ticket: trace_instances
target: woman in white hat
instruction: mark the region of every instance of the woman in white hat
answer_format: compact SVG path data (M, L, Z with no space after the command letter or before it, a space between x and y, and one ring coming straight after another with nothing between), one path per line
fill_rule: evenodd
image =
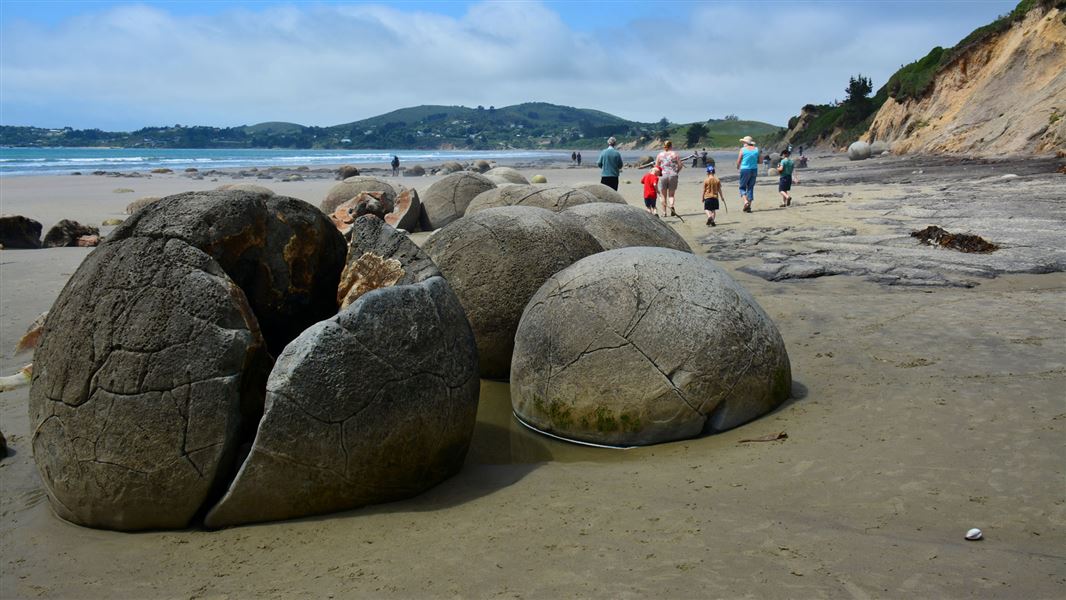
M738 154L736 165L740 173L739 185L740 196L744 203L742 211L752 213L751 206L754 200L754 191L759 163L759 150L751 136L745 136L739 140L744 144Z

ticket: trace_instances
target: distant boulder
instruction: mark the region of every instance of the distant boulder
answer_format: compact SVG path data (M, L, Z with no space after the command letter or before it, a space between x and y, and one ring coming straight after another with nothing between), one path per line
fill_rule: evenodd
M327 193L326 198L318 205L325 214L332 214L340 204L354 198L361 192L384 192L389 202L394 204L397 193L395 188L388 182L378 178L369 176L354 176L334 185Z
M448 175L432 184L421 196L423 209L431 228L436 229L442 227L463 216L472 199L479 194L496 187L494 183L483 175L467 172L461 172Z
M483 174L492 169L491 165L488 161L484 160L477 160L473 165L473 169L478 172Z
M7 249L33 249L42 248L41 235L43 227L41 223L23 216L9 215L0 215L0 246Z
M217 187L216 190L223 191L239 191L248 192L263 197L267 197L275 195L275 192L269 188L255 184L235 183L225 184Z
M540 174L536 174L530 178L530 182L534 184L546 184L548 181L545 176Z
M885 152L890 151L890 147L888 143L882 140L875 140L870 144L870 148L871 156L879 156Z
M497 183L530 184L529 180L517 170L509 167L496 167L484 173L487 177Z
M158 201L161 198L153 196L145 196L147 197L142 197L128 204L125 209L127 214L133 214L145 207Z
M65 219L60 221L50 229L44 238L42 246L47 248L58 247L69 247L83 245L79 243L79 238L86 236L97 236L98 243L99 229L96 227L83 225L75 221ZM97 245L88 243L92 240L86 240L84 245Z
M593 195L599 202L603 202L617 204L626 204L624 197L617 191L601 183L593 183L582 185L576 189L585 191Z
M448 174L460 172L464 170L463 164L453 161L448 161L441 164L440 169L441 174Z
M871 147L868 143L860 141L856 141L849 146L847 152L849 160L855 161L868 159L871 155Z
M692 253L690 246L674 229L663 221L648 214L643 210L634 206L597 202L574 206L561 212L561 216L575 220L600 243L604 250L610 250L627 247L662 247Z
M473 214L484 210L506 206L530 206L558 212L577 205L598 202L598 198L588 191L567 187L548 187L529 184L527 185L509 185L485 191L473 199L467 209L466 214Z
M424 176L426 172L423 166L415 165L411 167L405 168L403 172L404 176Z
M342 180L346 179L350 177L359 176L360 172L356 166L352 165L344 165L339 167L337 173L337 180Z
M156 174L169 174L174 172L171 169L167 168L156 168L151 170L151 173Z

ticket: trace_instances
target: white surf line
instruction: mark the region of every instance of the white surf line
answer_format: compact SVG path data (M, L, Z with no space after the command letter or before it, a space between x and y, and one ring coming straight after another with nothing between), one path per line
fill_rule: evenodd
M553 434L539 429L524 421L516 412L512 411L513 416L520 424L533 431L551 438L572 444L598 448L616 450L630 450L636 448L640 446L615 446L595 443L572 439Z

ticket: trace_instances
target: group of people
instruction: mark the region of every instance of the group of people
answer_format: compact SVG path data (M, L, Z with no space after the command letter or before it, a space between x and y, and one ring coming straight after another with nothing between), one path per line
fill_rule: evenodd
M582 157L580 152L572 152L571 159L572 159L572 163L576 163L577 166L580 166L582 161Z
M684 166L682 160L673 147L672 141L667 140L650 169L641 179L646 210L651 215L658 217L660 208L663 216L676 216L675 199L679 175ZM740 139L743 145L738 153L736 166L740 173L739 188L743 212L751 213L761 152L750 135ZM714 159L707 159L705 152L702 157L705 165L706 176L702 184L701 198L707 219L706 226L716 226L716 213L724 200L720 178L716 177ZM617 191L620 173L623 167L621 156L616 148L617 140L612 136L608 141L608 147L601 152L596 165L601 168L601 183ZM792 184L796 182L794 175L795 164L790 157L791 147L781 151L781 161L776 170L779 175L778 190L781 196L781 207L791 206L792 197L790 192Z

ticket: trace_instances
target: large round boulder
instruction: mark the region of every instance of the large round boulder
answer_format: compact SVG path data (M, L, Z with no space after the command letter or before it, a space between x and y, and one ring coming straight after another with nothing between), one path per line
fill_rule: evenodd
M849 146L847 152L849 160L855 161L858 160L864 160L870 158L871 154L871 149L870 144L862 141L856 141Z
M512 206L486 210L465 217L440 230L427 240L424 249L451 284L464 308L477 341L481 376L489 378L506 378L509 371L515 331L524 308L533 294L548 277L584 257L601 251L601 247L592 236L575 222L543 209L523 206Z
M368 215L356 221L349 258L363 277L356 286L368 288L337 316L312 326L284 350L268 380L265 413L248 457L222 500L207 516L204 524L214 527L324 513L409 497L433 486L460 470L473 434L480 388L475 341L458 299L428 257L403 234ZM392 261L400 277L384 281L372 275L373 267Z
M186 527L216 490L217 483L231 472L242 432L253 431L262 407L263 381L271 363L251 309L243 293L212 257L178 238L138 237L105 243L86 258L68 282L48 314L35 356L30 399L33 455L56 514L69 521L91 527L126 530Z
M643 210L632 206L601 202L573 206L559 214L565 217L574 219L600 243L604 250L641 246L669 248L685 252L692 252L690 246L676 231L662 220L652 216Z
M125 211L128 214L133 214L143 208L160 200L160 197L152 196L145 196L147 197L142 197L130 203L126 206Z
M516 415L532 427L558 436L593 443L621 446L662 443L732 428L773 410L789 396L791 381L790 362L777 328L753 298L719 267L698 256L663 248L622 248L587 257L548 279L530 300L517 329L511 373L511 398Z
M568 187L548 187L537 185L508 185L483 192L473 199L466 210L466 214L473 214L484 210L506 206L527 206L541 208L558 212L577 205L598 202L597 197L586 191Z
M460 172L464 170L464 166L460 163L455 161L447 161L442 163L439 169L440 173L445 174L449 174L456 173Z
M495 188L496 184L481 174L469 172L457 172L446 176L432 184L421 197L423 210L432 229L443 227L464 215L472 199L483 192Z
M324 214L332 214L339 205L357 196L362 192L383 192L390 205L395 202L397 192L393 186L388 182L378 178L369 176L353 176L347 178L331 187L326 196L319 207Z
M612 203L617 204L626 204L624 197L617 191L601 183L593 183L582 185L577 187L577 189L587 192L594 196L598 202Z
M514 168L498 166L484 173L487 177L497 183L528 184L529 180Z
M265 197L275 195L275 192L269 188L255 184L243 183L230 183L218 186L215 190L222 191L239 191L253 193Z
M330 220L312 205L294 198L235 190L190 192L167 197L140 210L117 227L109 237L109 241L138 237L169 238L180 239L213 257L247 296L271 351L276 355L291 340L308 326L336 314L335 292L346 253L345 242Z
M41 235L43 227L40 222L21 215L0 215L0 247L7 249L38 249L42 246Z

